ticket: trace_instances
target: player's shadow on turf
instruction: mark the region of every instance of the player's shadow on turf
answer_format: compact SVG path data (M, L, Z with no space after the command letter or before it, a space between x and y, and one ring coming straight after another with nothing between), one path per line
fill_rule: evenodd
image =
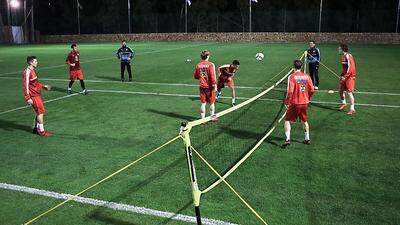
M100 221L106 224L121 225L141 225L139 224L127 221L122 220L122 219L103 214L103 212L97 211L93 213L89 216L90 219L94 219L95 220Z
M33 127L29 126L18 124L13 121L1 120L0 118L0 129L2 129L6 131L9 131L20 130L28 132L32 132L32 128Z
M146 179L140 182L123 193L116 197L111 200L113 202L119 202L123 200L127 199L134 193L143 188L158 178L164 175L170 171L172 169L178 166L180 163L185 162L185 156L182 156L166 166L161 169L157 172ZM136 224L109 217L109 216L102 215L102 208L99 208L89 215L89 218L102 221L108 223L106 224L121 225L136 225ZM167 220L160 224L166 224L173 218L168 218ZM177 213L185 209L186 208L181 208Z
M98 78L111 81L121 81L120 78L121 77L117 77L103 76L96 76L94 77Z
M330 110L334 111L338 111L338 109L334 107L328 106L318 103L310 103L310 106L314 106L318 108Z
M53 91L63 93L67 93L67 89L58 87L54 87L53 85L52 90Z
M147 109L146 111L157 114L163 115L168 117L175 118L187 121L192 121L198 118L195 117L186 115L184 115L172 112L158 111L160 110L151 109Z

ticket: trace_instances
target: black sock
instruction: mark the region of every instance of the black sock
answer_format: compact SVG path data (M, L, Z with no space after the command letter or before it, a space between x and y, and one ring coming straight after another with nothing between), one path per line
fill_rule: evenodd
M72 86L74 82L72 79L69 83L69 86L67 87L72 88Z
M85 85L83 80L80 80L80 83L83 91L84 90L86 89L85 86Z

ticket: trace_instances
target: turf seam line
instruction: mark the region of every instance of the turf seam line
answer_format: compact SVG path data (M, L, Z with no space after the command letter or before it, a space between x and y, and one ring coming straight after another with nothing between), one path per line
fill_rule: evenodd
M172 212L164 211L157 210L148 208L125 204L106 201L97 199L83 197L79 197L73 200L76 202L108 208L118 211L123 211L135 213L139 214L164 218L191 223L196 223L196 217L180 214L176 214ZM67 199L73 197L70 194L60 193L38 189L29 187L10 184L4 183L0 183L0 188L2 189L15 191L27 193L42 196L58 199ZM211 225L238 225L233 223L217 220L206 218L202 218L204 224Z
M76 93L72 94L63 96L57 98L44 101L44 103L48 103L64 99L78 95L80 93ZM26 105L26 106L19 107L12 109L1 112L0 111L0 115L1 115L12 112L17 111L23 109L29 108L31 107L30 105Z
M133 82L125 82L124 85L133 85L137 84L144 85L150 85L169 86L177 86L194 87L198 87L198 84L173 83L150 82L145 82L135 81ZM398 96L400 96L400 93L381 92L365 91L355 91L354 94L376 95ZM121 84L121 81L98 80L97 80L85 80L85 82L90 83L100 83ZM40 78L40 80L47 81L69 82L70 80L66 79L50 78ZM258 90L262 89L262 87L250 86L235 86L235 88L240 89L251 89ZM18 80L21 78L17 77L0 77L0 79L7 79ZM316 92L327 92L330 90L325 90L321 89ZM276 90L287 90L280 88L276 88ZM336 93L339 91L333 91Z
M188 94L175 94L171 93L153 92L142 92L130 91L112 90L90 89L89 92L110 93L130 94L141 95L165 96L170 97L188 97L199 98L199 96L198 95ZM356 103L356 106L374 107L393 108L400 108L400 105L390 105L362 103ZM342 103L336 102L314 101L310 101L311 103L315 103L333 105L339 105ZM266 101L282 101L282 99L262 98L261 98L257 100ZM235 97L237 98L235 99L246 100L251 99L247 97ZM226 99L231 99L231 97L225 97L223 96L219 98Z

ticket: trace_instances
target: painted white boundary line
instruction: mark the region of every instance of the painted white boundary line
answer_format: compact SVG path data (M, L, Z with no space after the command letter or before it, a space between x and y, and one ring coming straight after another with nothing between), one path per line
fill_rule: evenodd
M142 92L130 91L110 90L101 90L96 89L92 90L87 90L90 92L111 93L131 94L142 95L166 96L173 97L188 97L199 98L199 96L198 95L186 94L173 94L169 93L153 92ZM356 103L357 106L375 107L396 108L400 108L400 105L386 105L376 104L360 103ZM313 101L310 102L313 103L326 104L335 105L339 105L339 103L333 102ZM261 98L258 100L269 101L283 101L278 99ZM237 97L237 99L248 100L246 99L250 99L246 97ZM225 99L229 99L232 97L221 97L221 98Z
M181 214L177 214L170 212L161 211L147 208L124 204L112 202L90 198L82 197L76 197L73 201L81 203L95 206L99 206L111 209L118 211L123 211L152 216L171 219L191 223L196 223L196 218L192 216L189 216ZM73 196L73 195L43 190L29 187L10 184L4 183L0 183L0 188L3 189L21 192L48 197L52 198L65 200ZM212 225L238 225L233 223L217 220L205 218L202 219L203 224Z
M186 48L195 47L205 45L209 45L214 43L210 43L208 44L201 44L184 46L177 48L173 48L161 50L151 51L147 52L137 53L136 56L140 55L144 55L146 54L164 52L169 51L178 50ZM116 59L116 56L112 56L114 57L110 57L94 59L83 61L80 63L83 64L93 62L108 60L112 59ZM64 64L51 66L41 67L38 68L39 72L41 70L44 70L56 68L65 67L67 68L67 66L64 62ZM8 72L0 74L0 76L16 74L22 73L24 71L17 71L15 72Z
M175 86L194 87L198 87L198 84L193 84L175 83L171 83L149 82L138 82L134 81L136 82L126 82L123 84L132 85L138 84L145 85L149 85L170 86ZM354 93L356 94L375 95L399 96L400 96L400 93L379 92L359 91ZM85 80L85 82L90 83L117 83L121 84L121 82L120 81L98 80ZM69 82L71 80L66 79L50 78L40 78L40 80L47 81L65 82ZM235 86L235 88L240 89L253 89L258 90L262 89L261 87L249 86ZM5 79L18 80L22 78L18 77L0 77L0 79ZM328 92L328 90L318 90L317 93L320 92ZM276 88L276 90L287 90L280 88ZM333 91L336 93L339 91Z
M75 93L73 94L67 95L53 99L52 99L45 101L44 102L44 103L48 103L60 100L71 97L78 95L80 93ZM29 105L27 105L25 106L20 107L13 109L8 110L1 112L0 111L0 115L5 114L11 112L17 111L23 109L32 107Z

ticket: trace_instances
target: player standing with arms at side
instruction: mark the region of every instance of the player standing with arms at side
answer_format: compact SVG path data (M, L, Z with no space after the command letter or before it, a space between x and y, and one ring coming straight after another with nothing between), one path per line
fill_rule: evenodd
M45 111L43 99L41 93L41 89L44 88L47 90L51 89L50 85L46 85L39 82L36 74L35 69L38 65L38 61L36 56L27 56L27 67L24 71L22 81L24 93L24 97L28 104L32 106L36 114L33 129L33 133L42 136L51 136L52 134L44 129L44 115Z
M315 41L310 41L309 43L309 47L310 47L307 51L307 60L309 67L309 73L312 79L312 80L314 87L315 90L318 90L319 84L319 78L318 74L319 64L321 57L320 51L316 46Z
M125 67L126 67L128 72L129 78L129 82L132 82L132 78L131 67L130 62L134 55L134 53L131 48L128 47L125 40L124 40L120 43L122 43L122 46L118 49L116 54L121 63L120 66L121 82L124 82L125 80L124 75L125 71Z
M84 81L82 69L80 63L80 58L79 60L80 55L78 49L77 44L73 43L71 46L72 51L67 55L66 62L70 67L70 81L68 87L68 94L72 94L72 86L75 80L77 79L81 82L80 83L82 89L82 93L86 95L87 94L87 90L86 90Z
M356 70L354 59L352 55L348 52L349 50L347 45L345 44L341 44L338 49L340 54L342 55L341 64L342 62L342 70L341 77L339 83L339 91L338 91L341 102L341 104L338 109L343 110L347 105L345 96L344 91L346 91L350 101L350 109L347 113L347 115L352 115L356 112L355 109L355 103L354 92L355 88Z
M216 121L215 112L215 93L217 88L216 86L216 82L215 67L214 63L209 61L210 54L211 53L207 50L202 51L200 56L201 60L195 67L195 71L193 75L194 78L199 80L199 86L201 106L201 118L205 118L206 114L206 104L209 103L210 105L210 113L212 117L213 121Z
M232 102L232 106L236 106L236 98L234 84L234 77L236 73L239 69L240 62L237 60L233 60L232 64L227 64L223 65L218 68L219 73L219 77L217 87L217 98L218 100L221 95L221 91L225 86L226 83L231 91Z
M286 138L283 147L287 147L290 143L290 139L291 125L290 123L294 123L299 118L303 124L305 138L303 143L309 145L310 141L309 128L307 111L310 100L314 92L314 88L310 76L306 74L301 72L302 64L301 60L294 60L294 71L288 78L287 96L285 102L286 107L287 109L284 126Z

